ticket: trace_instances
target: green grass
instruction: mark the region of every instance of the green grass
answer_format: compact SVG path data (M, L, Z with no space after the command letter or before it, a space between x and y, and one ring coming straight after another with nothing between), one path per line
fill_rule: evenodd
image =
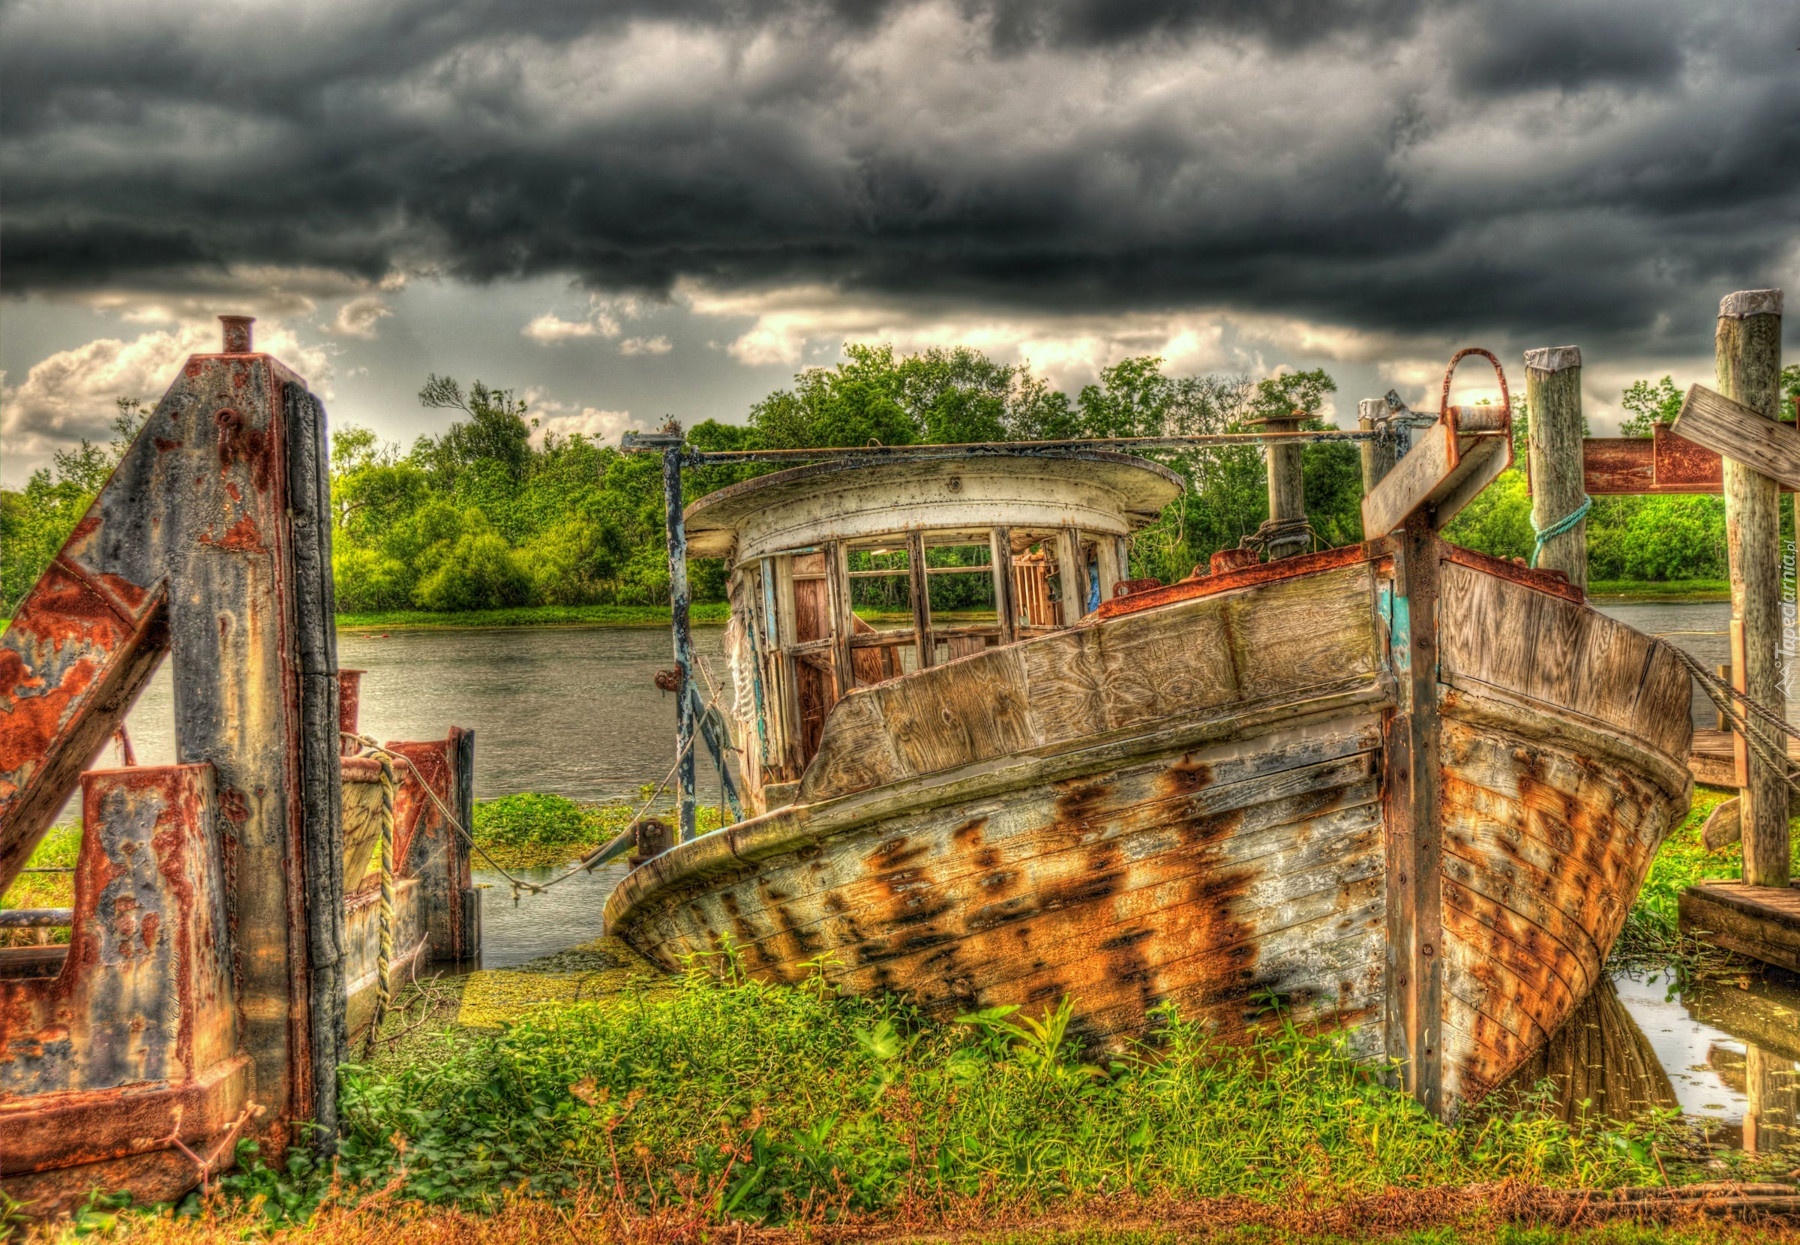
M1589 596L1604 603L1677 602L1721 602L1730 600L1728 581L1696 579L1664 582L1595 580L1588 583Z
M1580 1131L1527 1109L1442 1124L1329 1037L1304 1035L1275 1017L1247 1043L1221 1041L1209 1027L1163 1012L1155 1041L1094 1064L1068 1035L1068 1004L1030 1018L999 1008L938 1025L895 1001L841 996L819 976L793 986L751 982L720 956L670 989L627 989L597 1001L539 1007L498 1035L463 1035L402 1071L344 1068L339 1179L368 1188L394 1182L411 1198L489 1207L526 1181L536 1194L571 1195L583 1187L617 1188L634 1207L689 1206L706 1219L767 1222L891 1211L918 1202L991 1198L1036 1209L1087 1196L1242 1197L1266 1204L1507 1179L1574 1188L1660 1182L1652 1147L1667 1121ZM253 1168L224 1182L244 1195L284 1188L290 1209L302 1213L330 1178L303 1166L284 1175Z

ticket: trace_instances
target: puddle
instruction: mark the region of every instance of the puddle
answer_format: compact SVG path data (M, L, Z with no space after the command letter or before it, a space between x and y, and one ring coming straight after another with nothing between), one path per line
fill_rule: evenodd
M1717 1142L1757 1154L1800 1145L1800 979L1771 969L1679 988L1671 973L1618 974L1591 995L1508 1088L1518 1093L1547 1078L1556 1084L1555 1108L1567 1119L1583 1113L1622 1120L1652 1107L1680 1109L1684 1114L1713 1124Z

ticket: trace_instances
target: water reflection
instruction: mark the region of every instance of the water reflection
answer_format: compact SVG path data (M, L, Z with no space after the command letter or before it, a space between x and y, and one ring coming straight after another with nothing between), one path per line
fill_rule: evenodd
M1539 1055L1502 1090L1517 1100L1545 1079L1556 1087L1550 1108L1564 1120L1591 1118L1628 1119L1649 1109L1675 1107L1714 1126L1717 1142L1759 1155L1800 1146L1800 980L1773 969L1683 984L1665 972L1606 980L1568 1019Z
M1625 1006L1612 980L1603 979L1536 1055L1503 1088L1503 1093L1518 1099L1546 1080L1555 1088L1550 1107L1558 1117L1570 1122L1582 1119L1628 1119L1653 1108L1677 1107L1676 1091L1656 1051Z

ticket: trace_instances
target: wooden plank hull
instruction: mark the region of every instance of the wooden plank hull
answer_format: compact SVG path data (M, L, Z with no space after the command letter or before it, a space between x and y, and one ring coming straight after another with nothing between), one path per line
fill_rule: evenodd
M1012 1002L1033 1011L1071 997L1081 1035L1104 1046L1146 1033L1164 1003L1236 1034L1278 1005L1309 1026L1343 1028L1359 1054L1379 1059L1395 1048L1384 749L1397 700L1392 556L1379 542L1161 590L1146 609L1105 611L1095 624L989 651L849 695L834 708L795 805L675 848L632 872L608 901L607 926L663 966L731 945L750 973L795 981L820 961L846 989L901 992L935 1015ZM1524 1062L1590 990L1661 835L1686 805L1686 684L1666 677L1650 641L1558 595L1445 560L1443 615L1461 610L1469 625L1446 627L1439 676L1443 881L1442 924L1425 936L1441 948L1444 1101L1479 1096ZM1482 631L1493 611L1554 630L1565 658L1629 667L1636 694L1618 692L1611 676L1535 683L1521 671L1552 650L1492 644Z

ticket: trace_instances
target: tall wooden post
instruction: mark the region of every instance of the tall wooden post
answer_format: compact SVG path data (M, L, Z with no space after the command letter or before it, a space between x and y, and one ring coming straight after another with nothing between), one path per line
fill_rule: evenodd
M1306 515L1304 497L1303 447L1297 444L1270 443L1266 450L1270 522L1304 521ZM1270 561L1306 553L1311 540L1303 530L1271 538L1266 547ZM1262 420L1267 432L1291 432L1299 430L1302 418L1297 411L1292 417Z
M1374 440L1361 442L1359 447L1365 496L1373 490L1394 466L1396 459L1394 438L1389 435ZM1368 431L1381 427L1388 418L1389 406L1385 397L1360 400L1358 425L1361 430Z
M1383 786L1387 888L1387 1050L1400 1064L1403 1085L1434 1115L1442 1109L1441 1018L1442 1014L1441 731L1438 704L1437 614L1440 546L1428 506L1410 514L1393 540L1395 571L1391 619L1399 697L1397 708L1384 721Z
M1753 700L1784 717L1779 651L1781 631L1779 505L1779 483L1727 457L1723 464L1731 598L1734 683ZM1716 369L1719 392L1773 420L1778 417L1782 294L1778 289L1734 292L1721 300L1716 336ZM1782 769L1759 758L1740 741L1741 808L1744 880L1753 885L1785 887L1789 883L1788 790ZM1786 741L1780 732L1750 716L1747 725L1765 755L1786 761Z
M1581 390L1582 355L1578 346L1536 348L1525 352L1533 528L1541 535L1532 564L1542 569L1563 571L1571 583L1585 591L1588 582L1586 517L1567 522L1588 501L1584 486L1584 435Z
M689 690L693 679L693 663L688 574L681 473L684 450L679 444L664 449L663 462L667 542L670 574L673 645L678 677L677 702L677 774L680 841L696 838L696 769L693 745L696 724ZM664 432L679 435L679 427L672 423Z

